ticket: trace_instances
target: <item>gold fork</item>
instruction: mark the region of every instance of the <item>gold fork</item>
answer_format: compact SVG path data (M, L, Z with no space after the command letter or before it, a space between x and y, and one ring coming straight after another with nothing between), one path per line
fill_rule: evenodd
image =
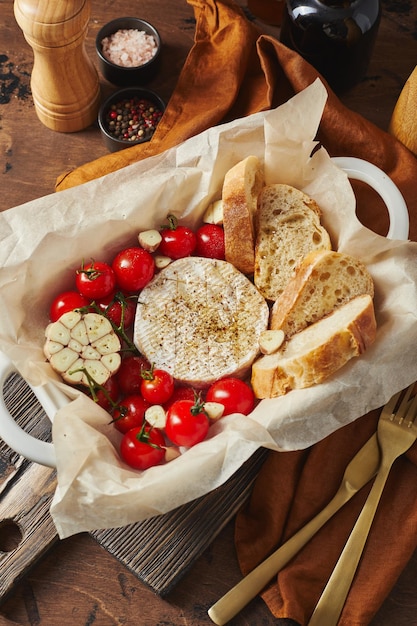
M374 516L390 470L395 460L409 449L417 438L417 426L413 423L417 415L417 394L411 402L410 398L415 382L411 386L395 395L384 408L379 419L377 433L382 456L380 468L371 491L329 580L320 598L309 622L308 626L333 626L337 624L364 548Z
M361 488L374 477L378 470L380 462L380 455L376 432L363 446L350 462L346 468L337 492L332 499L319 513L282 545L256 567L222 597L209 609L208 614L212 621L218 626L222 626L236 616L267 584L303 547L326 522Z

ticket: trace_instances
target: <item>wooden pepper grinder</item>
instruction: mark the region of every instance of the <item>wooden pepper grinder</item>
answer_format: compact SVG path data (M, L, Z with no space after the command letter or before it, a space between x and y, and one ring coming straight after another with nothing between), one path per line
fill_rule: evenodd
M15 0L14 5L15 18L34 53L34 63L31 78L31 88L36 112L41 122L54 131L63 132L74 132L84 129L96 120L100 97L100 89L97 71L85 51L85 40L90 13L90 4L88 0Z

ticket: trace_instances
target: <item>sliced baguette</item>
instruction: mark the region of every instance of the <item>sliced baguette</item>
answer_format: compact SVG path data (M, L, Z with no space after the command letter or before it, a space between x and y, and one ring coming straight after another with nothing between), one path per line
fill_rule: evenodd
M261 399L281 396L294 389L306 388L322 382L342 367L352 358L360 355L374 342L376 334L376 323L372 298L368 295L361 295L334 310L331 314L316 322L290 338L281 350L273 354L260 357L252 366L252 387L257 398Z
M264 183L263 169L258 158L254 156L250 156L238 163L226 173L222 190L223 225L225 241L225 258L244 274L254 274L255 234L254 219L257 207L257 200Z
M287 338L332 312L337 307L359 295L368 294L373 298L374 292L374 285L372 277L364 264L359 260L344 253L327 250L313 250L304 257L282 293L272 306L270 322L270 330L282 330Z
M295 269L305 255L313 249L331 249L331 243L328 231L320 224L321 212L320 208L315 201L302 192L288 185L282 184L266 185L260 194L258 202L255 254L254 280L255 284L264 297L271 301L275 301L281 294L289 281Z

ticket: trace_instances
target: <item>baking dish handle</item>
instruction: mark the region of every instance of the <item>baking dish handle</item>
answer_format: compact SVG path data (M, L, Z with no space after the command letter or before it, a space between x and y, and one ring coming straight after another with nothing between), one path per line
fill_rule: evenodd
M38 439L34 437L21 428L10 413L5 401L4 394L4 387L9 376L17 372L11 362L4 354L0 352L0 436L10 448L27 459L45 466L56 467L55 453L53 444ZM32 386L27 383L39 401L50 421L53 421L56 411L70 401L65 394L56 386L50 383L38 387Z
M401 192L389 176L376 166L369 162L355 157L331 157L332 162L346 172L349 178L364 182L371 186L380 196L385 203L389 214L390 224L388 232L386 236L390 239L407 240L409 235L409 216L407 207Z

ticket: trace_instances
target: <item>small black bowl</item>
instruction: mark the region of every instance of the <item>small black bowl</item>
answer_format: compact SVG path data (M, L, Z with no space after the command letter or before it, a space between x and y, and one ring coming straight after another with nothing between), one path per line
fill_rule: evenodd
M160 56L162 45L160 36L156 28L146 21L133 17L122 17L111 21L103 26L98 33L96 39L96 50L98 58L100 70L105 79L114 84L122 87L145 84L154 77L159 67ZM104 56L102 42L104 38L109 37L120 30L137 30L153 37L156 43L156 52L152 59L141 65L132 67L125 67L117 64L111 61Z
M146 142L150 140L158 123L165 109L165 103L154 91L140 87L128 87L115 92L106 99L101 106L98 115L98 122L104 143L111 153L137 144ZM148 104L153 110L149 110ZM129 123L133 120L133 125ZM124 134L129 135L124 138Z

